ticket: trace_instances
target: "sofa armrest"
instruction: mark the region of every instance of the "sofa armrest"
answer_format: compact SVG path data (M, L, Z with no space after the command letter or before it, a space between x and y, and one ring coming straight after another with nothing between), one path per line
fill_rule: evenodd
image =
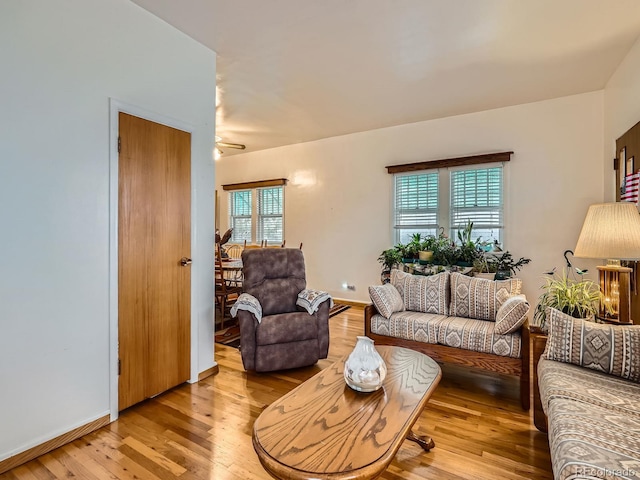
M371 320L373 316L379 313L373 304L365 305L364 314L364 336L370 336L371 332Z
M243 365L246 370L255 370L256 337L256 328L258 327L259 323L254 314L246 310L238 310L237 315L240 331L240 348Z
M319 358L327 358L329 345L329 313L332 301L328 299L321 303L316 311L313 315L316 319L318 332L318 338Z

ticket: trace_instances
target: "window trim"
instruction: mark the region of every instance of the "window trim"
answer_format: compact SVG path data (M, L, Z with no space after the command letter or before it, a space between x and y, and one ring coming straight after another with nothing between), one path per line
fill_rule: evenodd
M288 180L285 178L281 178L277 179L265 180L228 184L222 185L223 191L246 190L251 190L259 188L278 186L286 186Z
M497 163L509 162L514 151L499 152L461 157L444 159L411 163L398 165L386 166L387 174L395 174L407 172L412 172L424 170L440 169L458 167L466 167L474 165Z

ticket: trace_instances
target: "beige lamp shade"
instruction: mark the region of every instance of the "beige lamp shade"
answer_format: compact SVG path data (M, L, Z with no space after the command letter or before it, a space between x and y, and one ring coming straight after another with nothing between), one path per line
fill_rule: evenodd
M632 260L640 260L640 215L634 203L622 202L590 205L574 253L575 257L603 259Z

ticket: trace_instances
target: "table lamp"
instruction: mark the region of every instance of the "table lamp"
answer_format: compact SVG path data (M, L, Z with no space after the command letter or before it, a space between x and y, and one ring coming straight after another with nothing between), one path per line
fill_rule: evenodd
M620 260L640 260L640 215L635 204L624 202L590 205L574 253L575 257L607 259L607 266L598 266L600 288L602 295L598 317L606 321L620 323L632 323L630 316L630 274L633 269L621 266Z

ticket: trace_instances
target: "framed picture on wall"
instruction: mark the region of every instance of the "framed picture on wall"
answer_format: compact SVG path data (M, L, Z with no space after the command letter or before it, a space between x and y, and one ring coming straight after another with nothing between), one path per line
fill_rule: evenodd
M626 147L620 148L619 157L618 169L619 185L620 195L624 194L624 187L626 172Z

